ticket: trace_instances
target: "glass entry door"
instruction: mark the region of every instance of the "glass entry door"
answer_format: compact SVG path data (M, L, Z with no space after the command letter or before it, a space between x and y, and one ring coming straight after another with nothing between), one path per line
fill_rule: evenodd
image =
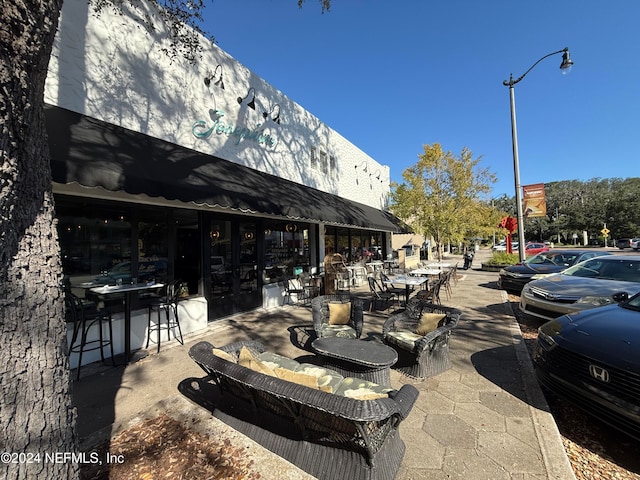
M210 244L209 267L210 274L208 283L209 321L239 312L254 309L262 304L261 285L257 259L257 246L256 223L246 221L212 218L210 222L209 237Z

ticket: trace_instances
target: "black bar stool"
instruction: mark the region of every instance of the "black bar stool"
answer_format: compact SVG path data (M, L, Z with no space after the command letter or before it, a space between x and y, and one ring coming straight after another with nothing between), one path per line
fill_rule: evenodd
M74 294L70 292L66 292L65 296L66 314L68 323L73 323L73 333L68 352L68 354L74 353L78 353L77 381L79 380L83 353L99 349L103 364L105 361L104 348L108 346L110 350L112 364L115 366L113 347L112 319L109 311L97 309L93 302L84 301ZM98 330L98 338L93 340L87 340L89 331L94 325ZM107 324L108 330L108 338L105 338L103 331L103 325Z
M182 288L182 281L177 280L171 283L167 286L166 295L150 301L147 305L148 309L148 323L146 348L148 348L151 338L151 332L157 332L157 351L159 354L161 341L161 329L167 328L167 339L171 341L171 331L177 328L179 337L174 333L174 337L180 344L184 344L178 314L178 304ZM152 314L155 309L157 312L157 318L155 322L152 319ZM161 311L165 311L165 317L166 323L162 321Z

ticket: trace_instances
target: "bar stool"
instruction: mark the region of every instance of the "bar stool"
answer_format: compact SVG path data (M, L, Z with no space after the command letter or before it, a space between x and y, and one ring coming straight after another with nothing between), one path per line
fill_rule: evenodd
M184 345L178 314L178 303L182 287L182 281L177 280L169 284L167 287L166 295L155 300L148 304L148 323L146 348L148 348L151 338L151 332L157 332L157 351L159 354L161 341L161 329L167 328L167 340L171 341L171 332L174 331L174 337L180 344ZM152 314L155 309L157 312L157 318L155 322L152 319ZM166 323L162 321L161 311L165 312L165 316ZM179 335L179 339L175 332L176 327Z
M111 313L106 310L98 310L93 302L85 302L77 296L70 292L66 292L65 296L66 314L66 319L67 323L73 323L73 333L68 352L68 354L74 353L78 353L78 363L76 380L80 380L80 372L82 364L82 357L84 352L91 351L99 349L103 364L105 361L104 348L109 346L113 367L115 363L113 348L113 338ZM98 328L98 338L93 340L87 340L89 331L94 326ZM104 338L103 329L105 323L108 328L108 338Z

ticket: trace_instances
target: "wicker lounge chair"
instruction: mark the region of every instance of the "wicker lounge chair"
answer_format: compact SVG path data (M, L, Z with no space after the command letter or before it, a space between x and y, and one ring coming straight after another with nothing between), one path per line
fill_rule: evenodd
M393 368L397 369L406 375L422 379L436 375L450 368L451 364L449 353L449 341L452 329L457 325L461 315L461 311L454 308L442 306L416 300L409 303L405 311L390 316L385 322L383 328L383 336L385 343L395 349L398 354L398 360ZM433 330L426 332L419 327L427 313L441 314L439 319L435 317L436 322Z
M324 295L314 298L311 303L312 307L312 314L314 329L318 338L331 337L360 338L363 327L363 300L344 294L336 294L334 295Z
M319 479L347 478L351 480L391 480L396 477L405 451L405 445L399 434L399 425L408 416L418 396L418 390L413 385L404 385L398 390L392 390L382 398L361 400L319 390L253 370L213 353L213 345L207 342L199 342L190 349L189 355L209 376L210 380L218 387L212 406L213 415L278 455ZM257 342L237 342L219 349L237 359L243 346L258 354L264 352L264 346Z

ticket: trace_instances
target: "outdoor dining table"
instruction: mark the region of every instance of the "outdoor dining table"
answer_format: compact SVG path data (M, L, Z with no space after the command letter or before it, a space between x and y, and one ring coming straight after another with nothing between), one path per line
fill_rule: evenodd
M410 275L419 276L438 276L442 271L441 269L430 267L426 267L424 268L420 268L413 270L409 272Z
M407 302L411 291L411 287L419 286L427 282L428 278L424 276L413 276L399 275L392 278L383 281L383 283L389 285L396 284L405 285L405 306Z
M129 363L131 359L131 306L132 294L139 291L146 290L156 289L164 287L164 283L140 283L120 285L111 286L107 285L91 288L90 291L96 294L101 295L124 294L125 303L124 314L124 351L125 363Z
M425 269L426 268L435 268L444 269L451 268L453 265L451 263L445 262L431 262L424 264Z
M370 266L375 270L379 270L382 269L384 265L382 261L376 260L375 261L371 261L366 264Z
M323 366L333 369L344 376L360 378L384 386L390 387L390 367L396 363L398 358L397 353L393 348L376 342L357 339L336 337L327 337L314 340L311 345L314 352L320 356Z

